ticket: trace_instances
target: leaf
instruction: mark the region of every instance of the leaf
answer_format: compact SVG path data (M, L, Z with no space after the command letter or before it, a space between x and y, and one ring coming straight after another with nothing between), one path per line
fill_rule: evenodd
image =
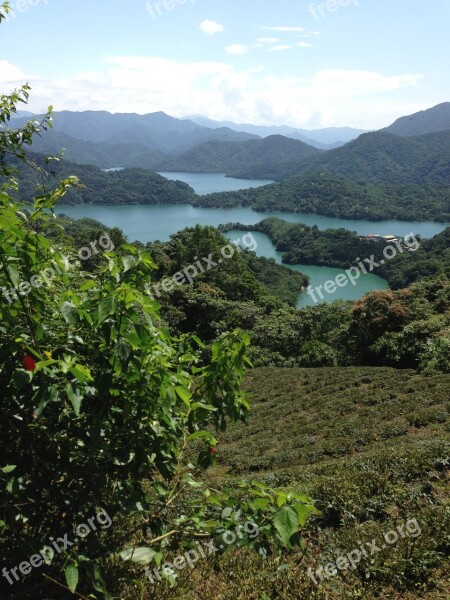
M190 406L190 400L192 396L192 393L186 388L181 386L177 386L179 387L176 387L176 392L178 395L189 408Z
M134 267L138 262L138 260L134 257L130 255L122 257L122 262L124 266L122 273L125 273Z
M105 600L112 600L112 598L106 589L106 585L104 580L100 569L98 565L93 565L90 575L91 577L93 586L95 590L105 595Z
M310 504L294 504L293 507L297 513L299 524L303 527L307 521L310 514L320 514L318 510L314 506Z
M23 387L31 382L33 378L33 374L31 372L25 371L21 369L18 369L14 371L12 379L13 384L16 391L20 391Z
M69 369L70 373L76 377L80 383L84 383L86 380L93 381L93 378L89 369L89 368L79 364L75 365Z
M80 412L81 405L83 398L80 394L78 390L74 389L71 383L68 383L66 387L66 391L69 399L73 407L76 416L79 416Z
M61 312L66 322L70 325L77 325L78 321L78 313L73 303L66 301L61 307Z
M17 465L8 465L2 468L2 472L6 474L11 472L15 470L17 467Z
M79 573L77 568L73 565L70 565L66 567L65 572L65 576L67 584L67 585L72 593L74 593L77 587L79 579Z
M299 520L296 512L290 506L285 506L275 514L273 522L283 542L286 546L290 546L290 539L298 530Z
M11 280L14 285L14 286L18 287L20 283L20 273L18 269L9 263L7 266L8 273Z
M198 439L202 439L208 442L210 446L215 446L218 444L218 440L213 436L211 432L205 431L198 431L188 436L187 440L189 441L193 441Z
M138 547L134 548L127 548L123 550L120 554L121 558L125 561L129 561L140 564L146 565L153 561L156 554L156 552L150 548L144 547Z
M98 311L98 324L103 323L107 317L115 313L117 309L118 302L116 296L109 296L102 299L99 304Z

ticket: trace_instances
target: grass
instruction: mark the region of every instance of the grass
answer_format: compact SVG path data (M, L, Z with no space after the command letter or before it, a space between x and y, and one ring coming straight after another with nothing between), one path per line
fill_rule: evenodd
M219 465L209 477L213 486L236 479L258 479L277 487L293 487L314 497L322 515L309 523L305 530L306 551L264 559L245 550L214 557L199 563L193 571L181 571L177 587L171 588L165 583L150 587L141 574L119 596L125 599L187 600L352 599L449 599L450 591L448 554L450 549L449 473L450 441L450 375L421 376L414 372L383 368L342 368L296 369L262 368L249 371L245 385L254 398L250 424L233 428L221 436L219 447ZM315 585L307 573L309 567L314 572L320 567L372 540L383 541L383 534L413 520L418 523L421 534L413 538L409 534L383 549L361 560L354 570L346 570Z

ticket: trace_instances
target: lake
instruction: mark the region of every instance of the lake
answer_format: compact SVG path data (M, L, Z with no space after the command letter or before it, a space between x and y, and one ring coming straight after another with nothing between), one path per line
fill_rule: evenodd
M273 180L252 180L232 178L226 177L225 173L193 173L171 172L159 172L159 174L171 180L180 180L190 185L198 195L204 195L217 192L229 192L258 187L273 183Z
M228 209L206 208L199 208L188 205L146 205L104 206L83 205L60 207L56 212L76 219L87 217L95 219L110 227L119 226L132 242L138 240L144 243L157 240L168 241L171 234L196 224L216 226L231 222L239 222L245 225L252 225L267 217L274 216L293 223L303 223L309 226L317 225L319 229L336 228L346 228L363 235L369 234L405 236L411 233L427 238L435 236L446 227L446 223L424 222L383 221L373 222L358 220L340 219L311 214L272 212L259 213L245 207ZM169 173L171 178L183 180L204 193L230 191L227 185L236 186L232 189L242 189L241 181L245 183L246 187L256 187L269 182L258 180L234 180L221 174ZM356 285L338 289L334 295L325 298L330 301L339 299L356 300L369 291L384 289L388 286L386 281L372 274L368 274L360 278ZM341 273L340 269L302 265L290 265L289 268L300 271L310 276L312 287L319 285ZM253 232L258 243L257 255L275 258L280 263L283 254L277 252L270 239L263 234ZM304 292L299 297L299 307L314 305L313 299Z
M328 295L323 292L326 301L331 302L338 300L350 300L354 301L360 298L365 294L372 291L387 289L388 285L387 281L373 274L369 273L360 277L354 286L349 283L345 288L338 288L333 295ZM345 272L341 269L328 267L321 267L310 265L284 265L288 268L302 273L310 277L310 284L314 287L322 285L329 280L335 280L336 276ZM259 232L251 232L257 243L257 247L254 251L257 256L262 256L268 258L274 258L278 264L282 264L283 253L277 251L274 245L268 236ZM303 308L316 305L312 297L305 292L299 294L297 308ZM230 231L224 235L231 240L236 240L242 237L243 231Z

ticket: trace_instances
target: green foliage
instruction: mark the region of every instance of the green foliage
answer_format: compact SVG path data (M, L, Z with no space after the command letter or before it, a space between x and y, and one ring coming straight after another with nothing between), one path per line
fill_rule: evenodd
M448 186L450 182L450 175L448 171L450 131L446 131L414 137L401 137L382 131L367 133L339 148L300 160L293 160L276 164L270 170L265 166L247 171L241 170L239 175L274 179L278 181L301 175L316 173L332 174L353 180L361 180L394 185L425 184Z
M256 167L270 169L274 164L291 159L302 159L308 156L321 154L321 151L300 141L279 135L274 135L266 138L237 142L210 141L200 145L176 157L169 158L162 162L158 170L180 172L186 171L191 172L229 172Z
M449 325L449 282L445 275L420 281L407 290L372 292L354 304L347 302L324 304L299 311L283 302L292 288L285 288L283 275L283 288L270 284L278 281L278 270L273 263L263 263L250 252L241 252L217 268L199 275L191 285L184 285L160 294L161 313L173 332L194 332L210 344L220 334L236 327L244 330L252 341L248 356L254 366L296 366L313 367L343 365L381 365L424 369L432 365L441 370L447 370L447 358L440 358L439 348L445 348ZM280 250L301 247L304 253L312 245L315 253L323 251L321 261L332 260L334 249L343 266L351 266L343 262L359 252L361 256L369 255L383 244L367 242L344 230L320 232L317 228L289 224L277 219L268 219L252 228L264 227L264 232L270 233ZM173 275L209 248L214 249L213 256L217 256L226 240L212 228L195 227L176 234L167 244L156 243L147 245L153 256L159 257L157 279ZM414 260L415 253L408 252L408 258Z
M0 501L1 511L0 556L11 568L41 550L48 540L62 534L72 537L75 527L103 508L116 527L95 532L46 562L46 580L36 568L24 578L26 592L20 584L8 591L11 598L62 597L58 588L53 592L49 581L59 581L63 572L68 590L89 593L94 590L109 599L104 571L123 562L124 551L139 544L147 558L159 565L168 547L187 545L198 535L210 535L228 526L230 493L219 494L216 503L205 502L211 495L199 479L205 469L216 463L214 432L224 431L229 423L247 420L249 403L240 385L247 363L248 335L231 329L214 338L205 361L205 344L196 335L171 335L161 322L158 303L146 292L149 274L157 268L148 252L124 242L120 231L111 231L120 247L104 251L86 270L78 257L71 239L54 220L53 208L78 182L70 176L49 192L43 190L31 203L13 200L8 183L0 190L0 288L7 291L0 305L0 386L2 390ZM292 540L276 534L273 505L281 496L267 489L268 506L255 508L245 497L256 493L242 486L243 502L235 492L231 503L238 505L241 518L261 517L267 547L272 536L277 545L291 548ZM1 129L0 157L12 152L20 163L26 160L19 130ZM99 232L98 223L86 221L76 224L62 218L61 223L83 243ZM297 534L314 508L308 497L285 499L298 513ZM0 113L6 125L18 101L28 93L26 89L11 97L1 97ZM221 236L212 230L203 247L210 250L209 242L221 243ZM22 139L30 141L38 125L26 125ZM189 258L180 241L173 241L180 260ZM51 264L60 275L47 282L44 276ZM260 285L250 271L247 278L257 291ZM243 280L235 298L240 298L248 282ZM239 270L239 254L234 265L230 260L229 271Z
M274 211L317 214L346 219L364 219L378 221L389 219L410 220L442 221L446 222L450 220L450 186L446 184L422 183L413 183L409 180L404 183L382 183L383 180L371 181L362 175L354 180L335 173L320 171L293 177L283 182L235 192L217 193L199 197L195 203L200 206L224 208L247 206L262 212Z
M38 173L31 171L22 163L15 158L9 158L8 165L16 169L20 192L16 197L31 200L39 187L43 185L50 186L54 180L64 179L70 175L76 174L82 181L82 185L72 189L66 194L61 203L66 205L81 204L114 205L121 204L187 204L195 202L196 196L193 190L186 183L179 181L170 181L159 175L143 169L125 169L121 171L106 172L95 166L75 164L62 159L52 162L51 170L46 169L46 161L42 155L29 153L38 169Z
M444 274L450 277L450 226L444 230L444 231L430 239L421 240L420 248L415 253L400 254L391 260L386 262L379 270L379 274L388 280L390 285L394 289L398 289L406 287L423 278Z

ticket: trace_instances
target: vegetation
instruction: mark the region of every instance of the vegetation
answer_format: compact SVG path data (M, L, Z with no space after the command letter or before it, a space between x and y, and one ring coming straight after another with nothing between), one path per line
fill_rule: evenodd
M212 343L220 333L239 328L246 332L252 341L248 355L255 366L287 366L384 365L402 368L435 369L450 372L449 354L450 334L450 279L444 275L423 280L405 290L372 292L353 305L349 301L320 305L299 311L283 302L258 282L245 253L240 253L220 266L196 277L192 284L177 286L166 292L158 288L162 316L174 333L194 332L208 343ZM157 280L171 277L187 265L195 263L194 257L212 253L213 258L219 256L220 249L228 242L212 228L197 227L174 235L168 243L147 244L147 248L159 266Z
M225 192L199 196L184 182L169 180L144 169L127 169L107 173L94 166L74 164L64 160L52 163L43 179L48 184L74 173L83 181L83 187L71 189L62 200L63 204L190 204L201 207L231 208L241 206L248 206L258 211L276 211L320 214L339 218L377 220L393 219L409 220L450 221L450 185L444 186L432 184L377 184L366 181L355 181L325 172L297 177L285 182L234 192ZM19 169L18 177L22 198L31 199L42 182L42 175L25 168L13 158L9 164ZM46 165L44 156L30 153L30 157L42 168Z
M271 598L331 600L343 598L444 600L449 597L448 570L449 541L448 474L450 443L450 283L448 257L450 229L423 243L421 249L390 261L385 275L397 285L415 282L405 289L370 293L355 303L341 302L296 310L295 297L309 279L250 252L234 246L212 227L194 227L175 234L168 243L129 244L121 230L87 219L76 221L53 214L59 202L97 202L120 203L121 194L131 202L202 202L188 187L137 169L113 174L27 153L35 136L52 127L51 109L39 120L11 127L11 120L28 100L28 85L0 99L0 307L0 456L0 595L14 600L100 599L267 600ZM384 246L362 240L353 232L312 228L268 218L254 228L271 236L288 260L347 266L356 256L377 255ZM323 567L341 556L378 541L409 522L416 523L415 535L396 535L396 541L357 561L354 568L323 577ZM262 189L265 198L296 185L321 185L312 177ZM325 175L321 191L311 195L319 208L335 175ZM192 552L197 556L194 570L175 566ZM449 209L445 196L431 210L433 217ZM351 205L344 197L342 208L360 211L356 191ZM446 173L437 159L429 177ZM421 215L418 201L402 208ZM202 546L215 549L206 557L196 551ZM10 7L0 3L0 22ZM254 404L253 420L248 423L251 396ZM176 275L184 274L184 283L174 283Z
M320 172L297 177L281 183L234 192L217 193L199 197L196 202L198 206L226 208L241 206L248 206L258 211L274 211L318 214L333 217L351 219L364 219L377 221L389 219L407 220L450 221L450 186L407 184L378 184L360 179L356 181L325 172Z
M430 239L421 240L420 248L416 252L405 255L399 255L391 261L386 262L379 270L379 274L388 279L390 286L394 289L398 289L406 287L412 283L426 277L442 274L450 275L450 227L447 227L444 231Z
M378 183L409 185L407 184L450 186L450 176L448 165L450 158L450 130L414 137L401 137L382 131L364 134L342 147L314 156L299 160L275 164L271 170L264 165L260 168L254 168L249 171L241 170L235 174L240 176L270 178L279 181L303 174L324 173L337 175L354 180L363 180Z
M411 371L377 368L265 369L254 369L246 375L246 387L254 399L251 423L220 436L218 465L215 470L214 486L220 481L231 481L238 474L250 479L257 476L270 485L298 486L315 498L322 514L307 527L307 553L264 562L243 552L233 563L225 558L202 566L180 584L173 598L192 600L197 597L192 590L201 590L204 599L242 600L279 597L323 600L349 598L415 600L419 598L443 600L449 597L450 589L447 575L449 563L448 460L450 449L449 375L420 376ZM341 572L335 577L326 577L317 587L308 575L309 568L313 571L366 542L383 540L383 534L414 518L420 524L421 535L415 538L403 539L360 562L354 571ZM155 590L157 599L164 597L162 592Z
M29 157L38 169L33 170L14 158L8 160L8 166L18 169L19 193L13 193L15 197L30 200L38 193L43 183L50 188L55 182L66 178L70 175L76 175L83 184L71 188L60 201L62 205L85 204L109 205L126 204L187 204L195 202L196 196L193 190L186 183L179 181L171 181L155 173L142 169L125 169L121 171L106 172L97 167L88 165L80 165L61 160L51 162L51 168L47 167L46 162L43 156L29 153Z
M386 279L392 289L400 289L424 278L439 274L450 275L450 227L427 241L414 236L399 241L399 245L392 242L372 241L346 229L330 229L322 231L315 226L311 227L301 224L292 224L277 218L268 218L252 226L233 223L221 226L221 231L240 230L261 232L267 235L276 246L277 251L285 253L282 261L287 264L309 264L347 269L353 266L361 269L361 259L364 267ZM397 254L388 260L384 254L386 246L392 246Z
M4 566L1 585L10 598L69 598L76 591L108 599L130 574L130 564L163 565L167 551L187 549L204 536L218 543L243 520L260 526L258 538L242 532L226 549L248 546L267 553L274 548L292 549L302 543L299 532L315 509L310 499L297 493L287 494L245 483L213 493L200 480L203 471L215 463L216 432L226 430L227 424L247 419L249 403L240 386L246 364L247 336L234 329L217 337L206 357L204 343L194 335L173 336L161 323L158 303L143 290L155 265L149 254L132 245L105 249L101 263L84 270L75 248L65 239L54 241L60 227L52 215L56 202L78 183L75 177L66 178L55 189L41 192L31 204L14 200L9 190L18 191L9 162L5 164L4 156L12 154L21 162L29 162L24 149L42 128L51 126L50 110L41 123L31 123L22 130L6 128L18 104L27 102L29 89L27 85L9 96L0 96L0 170L9 181L0 188L0 286L4 297L0 306L0 381L2 392L0 490L0 555ZM86 535L86 522L102 513L115 525ZM163 568L162 575L174 582L174 574ZM64 547L52 545L55 541L70 540ZM29 164L39 174L39 165ZM263 492L265 503L258 502Z
M301 159L305 157L320 154L319 150L300 141L279 135L275 135L262 139L258 139L240 142L227 142L213 141L202 144L177 157L170 158L160 164L160 170L167 171L210 172L214 173L221 172L230 172L263 164L267 170L273 165L286 160L295 159Z

